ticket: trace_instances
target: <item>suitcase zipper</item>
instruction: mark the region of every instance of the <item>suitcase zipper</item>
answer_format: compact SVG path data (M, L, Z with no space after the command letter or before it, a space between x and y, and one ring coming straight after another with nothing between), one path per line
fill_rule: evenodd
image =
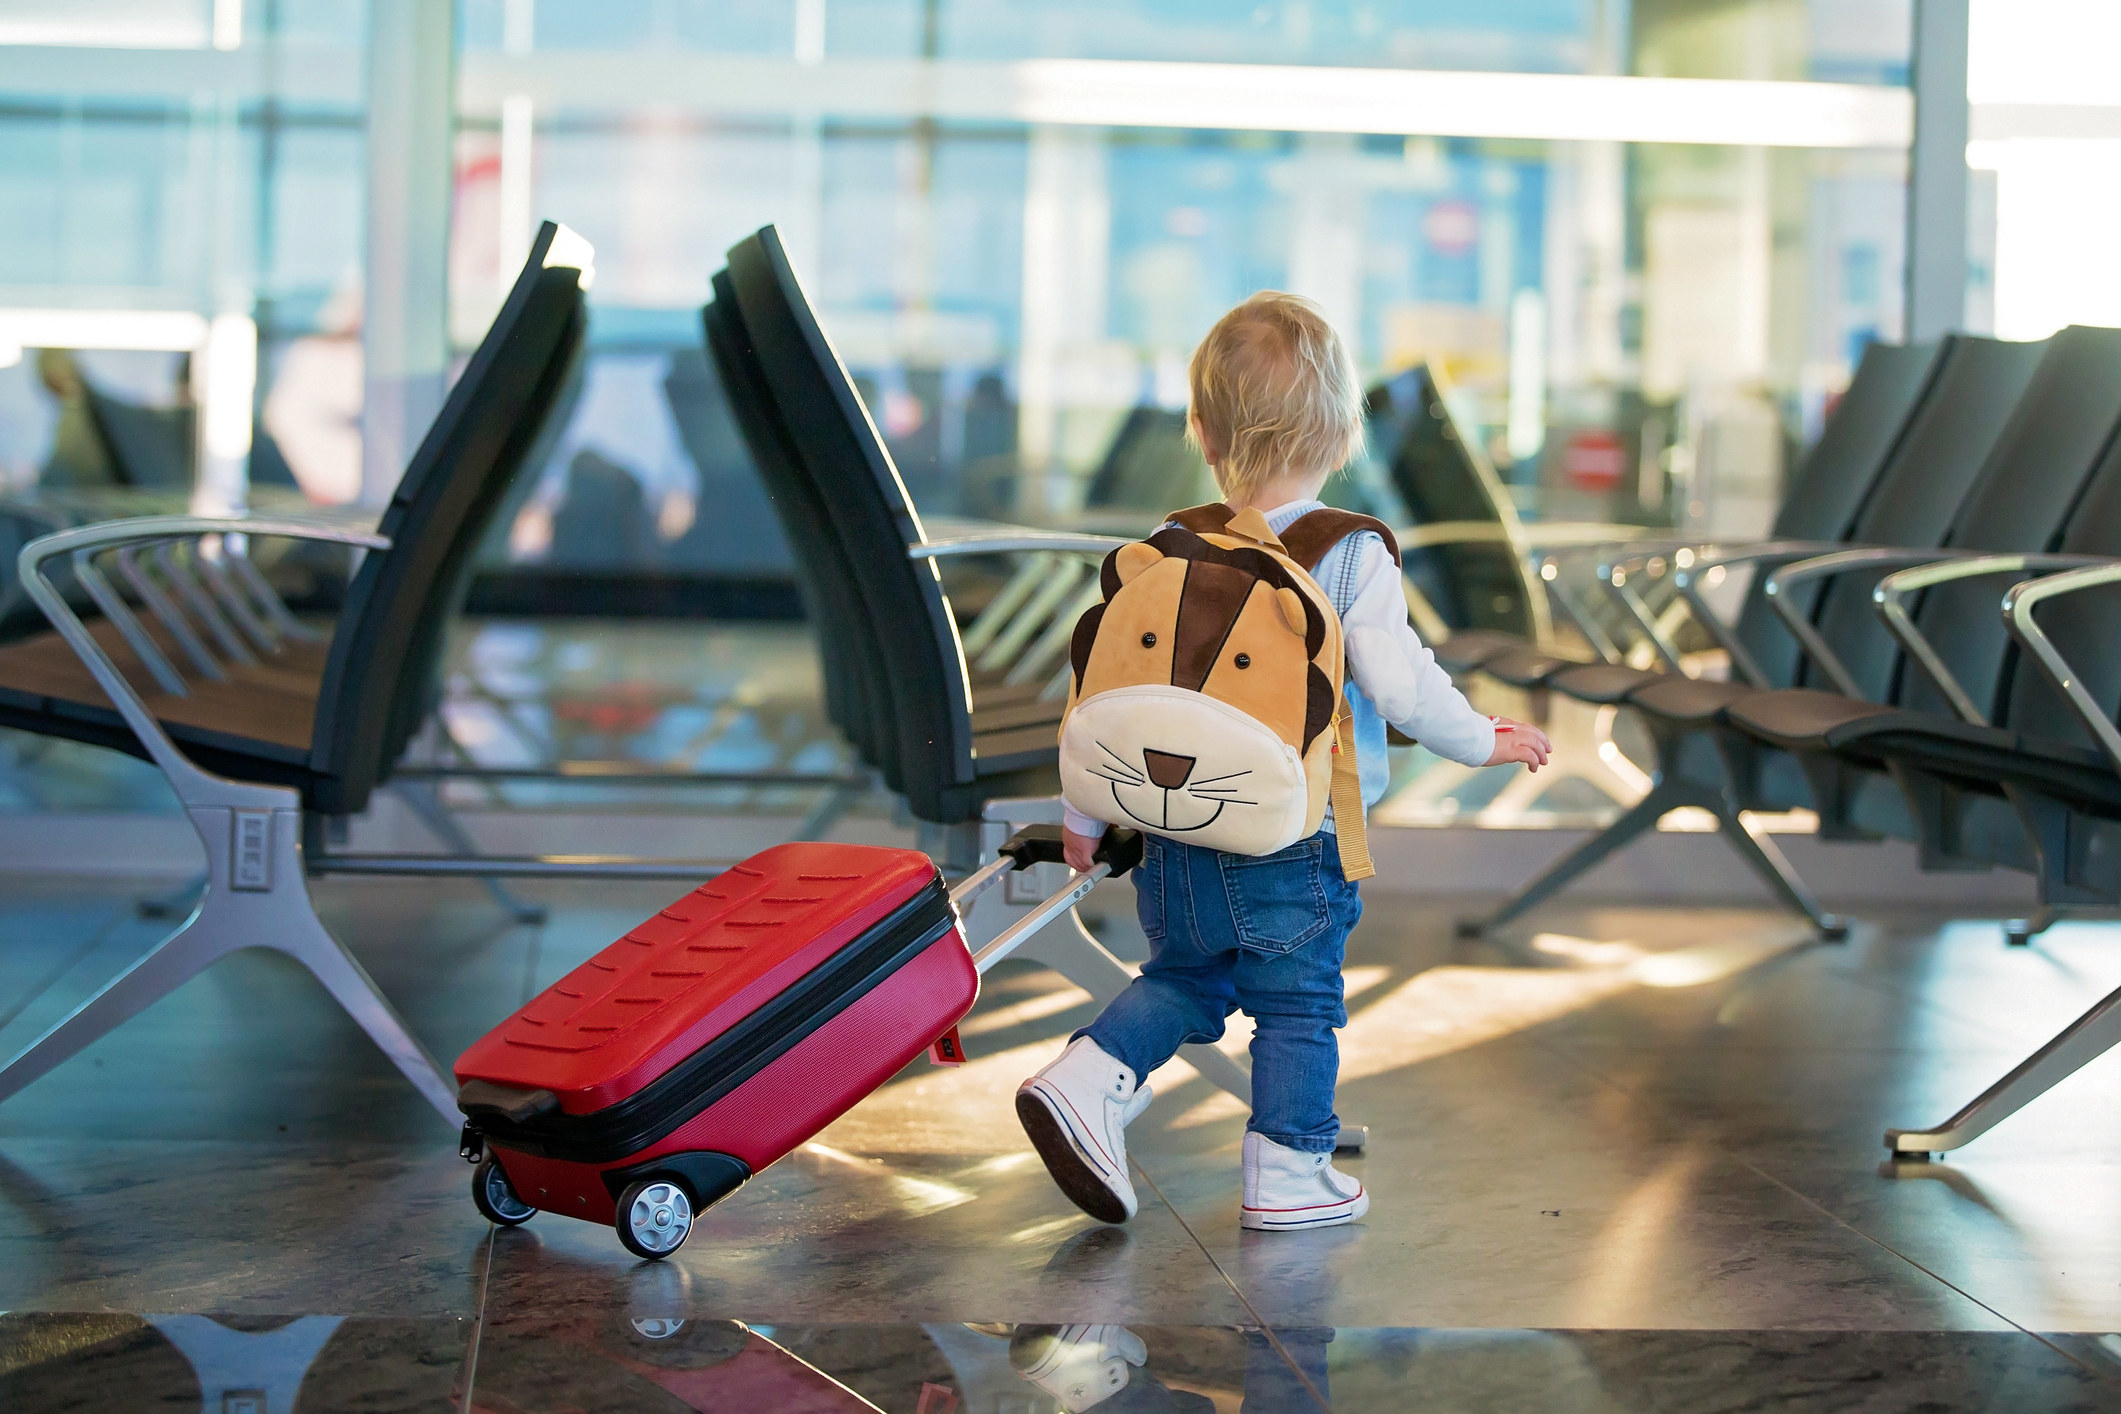
M520 1123L482 1106L470 1107L468 1127L493 1142L532 1155L579 1163L605 1163L627 1158L661 1140L822 1027L946 933L955 920L940 876L869 930L869 941L846 949L696 1051L636 1094L584 1116L552 1112Z

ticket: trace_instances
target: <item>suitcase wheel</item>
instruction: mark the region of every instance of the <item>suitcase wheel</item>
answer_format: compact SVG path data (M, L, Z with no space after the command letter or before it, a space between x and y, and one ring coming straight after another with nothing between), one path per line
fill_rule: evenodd
M513 1227L528 1221L538 1210L523 1201L514 1191L505 1172L490 1151L474 1168L472 1190L475 1205L481 1214L496 1225Z
M614 1226L624 1248L640 1258L655 1260L671 1255L687 1240L694 1216L691 1192L683 1183L671 1177L653 1176L630 1184L619 1197Z

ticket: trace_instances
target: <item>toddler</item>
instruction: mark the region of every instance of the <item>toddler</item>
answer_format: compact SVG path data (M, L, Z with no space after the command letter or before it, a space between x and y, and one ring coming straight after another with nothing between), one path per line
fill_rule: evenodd
M1319 832L1269 856L1239 856L1150 835L1135 879L1138 913L1153 954L1134 982L1017 1093L1018 1115L1056 1182L1086 1213L1120 1223L1137 1211L1122 1132L1152 1099L1146 1078L1186 1043L1214 1043L1235 1009L1252 1016L1252 1112L1242 1146L1242 1226L1271 1232L1351 1223L1369 1208L1364 1187L1330 1163L1336 1140L1337 1029L1346 1024L1342 975L1346 940L1362 911L1357 887L1344 879L1330 810ZM1189 430L1232 511L1256 508L1277 535L1320 503L1324 482L1360 447L1363 408L1356 373L1345 347L1314 304L1293 295L1264 291L1231 310L1212 329L1191 360ZM1468 765L1545 764L1551 745L1539 729L1475 712L1410 628L1398 567L1378 534L1364 529L1342 539L1320 561L1314 576L1342 618L1363 805L1374 805L1388 783L1387 722L1442 756ZM1065 837L1069 865L1086 870L1105 825L1069 809Z

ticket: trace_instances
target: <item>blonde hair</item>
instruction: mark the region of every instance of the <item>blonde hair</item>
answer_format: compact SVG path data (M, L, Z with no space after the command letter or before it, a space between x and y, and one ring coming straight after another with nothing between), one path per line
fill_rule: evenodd
M1332 472L1357 452L1363 437L1362 400L1357 373L1345 345L1314 303L1299 296L1272 290L1257 293L1222 316L1197 348L1189 364L1190 404L1188 439L1217 447L1221 457L1212 470L1225 497L1249 497L1281 475Z

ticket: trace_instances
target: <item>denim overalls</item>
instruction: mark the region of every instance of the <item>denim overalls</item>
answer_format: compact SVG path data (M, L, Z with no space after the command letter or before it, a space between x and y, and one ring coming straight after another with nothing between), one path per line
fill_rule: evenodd
M1347 1024L1342 977L1346 941L1362 912L1358 889L1344 879L1330 818L1325 829L1272 855L1245 857L1151 836L1134 878L1139 918L1153 952L1138 978L1082 1032L1144 1079L1185 1044L1219 1040L1229 1014L1241 1009L1256 1020L1251 1046L1253 1111L1248 1127L1287 1147L1313 1152L1331 1152L1341 1126L1333 1107L1338 1068L1337 1029ZM1357 753L1366 807L1381 795L1389 775L1383 720L1352 680L1346 687L1356 717ZM1375 537L1363 531L1344 540L1321 560L1315 577L1342 614L1352 605L1362 540ZM1266 519L1277 534L1317 501L1280 508Z

